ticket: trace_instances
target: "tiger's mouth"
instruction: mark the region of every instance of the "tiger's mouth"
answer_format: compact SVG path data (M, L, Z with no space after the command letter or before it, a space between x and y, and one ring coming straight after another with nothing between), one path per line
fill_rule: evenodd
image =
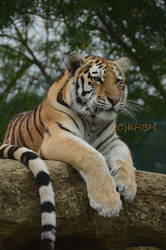
M107 105L103 105L99 104L99 105L96 104L92 106L86 108L86 110L89 114L93 114L97 115L101 113L107 113L107 114L112 112L119 113L120 111L120 109L115 107L116 106Z

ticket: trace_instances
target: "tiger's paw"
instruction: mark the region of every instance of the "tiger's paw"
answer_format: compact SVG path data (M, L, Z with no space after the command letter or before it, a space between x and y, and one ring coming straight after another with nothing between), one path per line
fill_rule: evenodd
M120 168L116 174L117 175L113 176L114 179L116 184L117 190L124 198L130 201L132 201L135 197L137 189L137 185L136 184L134 171L125 171L125 170Z
M122 208L122 203L120 199L120 194L114 189L113 185L108 182L110 181L104 181L106 182L102 185L99 184L95 186L94 183L88 185L88 195L90 202L91 207L97 210L101 216L109 217L113 216L117 216Z

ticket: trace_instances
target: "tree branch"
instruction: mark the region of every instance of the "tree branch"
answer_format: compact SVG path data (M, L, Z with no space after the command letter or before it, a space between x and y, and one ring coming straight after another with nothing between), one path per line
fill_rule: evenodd
M23 37L20 31L14 22L13 21L13 25L22 43L25 47L31 56L32 56L34 63L35 64L37 65L45 77L48 82L51 82L51 78L47 73L45 70L44 66L42 64L37 58L32 50L29 46L28 43Z

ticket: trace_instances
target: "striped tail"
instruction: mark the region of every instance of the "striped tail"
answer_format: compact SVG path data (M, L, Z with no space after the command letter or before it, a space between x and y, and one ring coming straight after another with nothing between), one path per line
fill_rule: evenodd
M12 159L17 160L21 162L27 166L27 167L32 173L35 178L38 185L41 207L41 242L42 246L41 249L44 250L53 250L56 237L55 235L56 231L55 232L56 226L55 201L54 193L50 179L50 175L48 169L45 164L43 160L33 151L27 148L19 146L6 144L0 144L0 158L5 159Z

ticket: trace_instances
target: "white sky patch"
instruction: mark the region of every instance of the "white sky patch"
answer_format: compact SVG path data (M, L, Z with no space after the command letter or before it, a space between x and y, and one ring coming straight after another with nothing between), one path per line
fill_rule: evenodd
M161 81L162 84L165 90L166 90L166 75L163 75Z
M138 100L137 98L137 103L140 105L144 105L144 100L140 98Z
M148 90L149 95L155 95L156 94L156 90L152 85Z

